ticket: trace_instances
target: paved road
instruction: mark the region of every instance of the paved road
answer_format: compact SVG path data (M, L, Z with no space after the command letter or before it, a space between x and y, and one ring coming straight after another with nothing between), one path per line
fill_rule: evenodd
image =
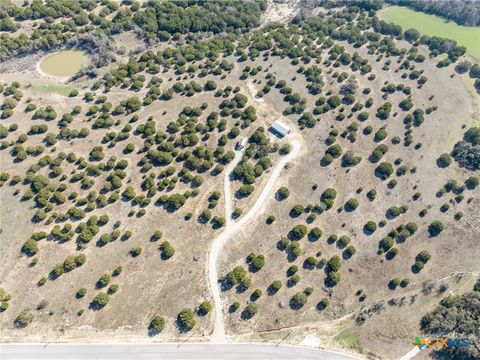
M211 344L187 344L177 347L177 345L147 344L143 345L139 344L52 344L46 346L42 344L0 344L0 360L111 360L145 360L149 359L168 360L265 360L352 360L356 359L345 355L316 349L288 346L282 346L276 347L272 345L248 344L215 345Z
M231 237L235 234L244 229L247 224L256 217L266 201L273 191L273 187L281 174L286 164L294 159L300 153L301 141L291 133L288 137L292 146L291 152L280 160L271 173L270 176L256 201L250 210L236 222L229 219L225 228L214 240L210 249L207 264L208 277L215 308L214 316L215 316L213 332L211 336L211 341L218 344L225 343L226 339L224 324L220 291L218 283L217 261L221 250ZM231 192L229 175L233 168L240 159L238 154L234 162L226 169L225 184L225 191L226 211L231 213ZM230 218L228 213L226 218Z

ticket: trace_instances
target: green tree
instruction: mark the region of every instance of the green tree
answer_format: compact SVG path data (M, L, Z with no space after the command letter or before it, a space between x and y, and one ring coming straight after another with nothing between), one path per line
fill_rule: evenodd
M100 309L106 306L108 303L110 299L109 295L108 294L104 292L100 292L97 296L95 296L92 302L92 307L96 309Z
M212 310L213 306L211 302L207 300L206 300L202 302L199 307L199 311L198 311L200 315L205 315L209 313Z
M293 227L290 233L291 233L291 237L296 240L299 240L306 236L308 230L306 226L302 224L300 224Z
M340 269L341 265L341 260L339 256L335 255L327 262L327 264L329 271L333 272L337 272Z
M97 287L102 288L100 287L104 287L108 285L111 279L110 275L108 274L104 274L98 279L97 283Z
M160 333L163 330L165 326L165 321L163 317L159 315L156 315L151 321L148 328L151 333L156 334Z
M301 308L302 307L307 303L308 299L307 295L303 292L297 292L290 300L290 306L291 308L296 310Z
M280 200L280 201L288 198L290 194L289 189L285 187L282 187L277 190L277 199Z
M444 224L437 220L431 223L428 228L428 231L431 237L434 237L439 235L444 229Z
M32 309L26 308L20 312L17 316L14 321L14 324L16 327L23 328L27 326L32 322L34 318L34 315L31 310Z
M167 259L171 258L175 253L175 249L174 248L168 241L164 241L160 246L160 249L162 258Z
M379 179L384 180L388 179L388 178L393 172L393 166L388 162L382 162L375 170L375 174Z
M192 309L188 308L184 308L178 315L177 319L181 328L187 331L191 330L195 325L196 324L196 320L194 318L194 313Z
M243 317L247 319L249 319L251 318L258 312L259 308L258 304L254 302L253 302L249 304L248 304L243 313Z
M23 245L21 249L22 252L26 255L30 257L35 255L38 251L38 247L36 241L32 239L28 239Z

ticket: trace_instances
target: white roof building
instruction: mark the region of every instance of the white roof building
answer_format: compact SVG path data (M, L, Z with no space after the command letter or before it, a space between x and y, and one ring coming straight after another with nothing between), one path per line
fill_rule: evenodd
M271 125L270 129L271 131L281 137L283 137L290 133L291 130L290 127L279 119L278 119Z

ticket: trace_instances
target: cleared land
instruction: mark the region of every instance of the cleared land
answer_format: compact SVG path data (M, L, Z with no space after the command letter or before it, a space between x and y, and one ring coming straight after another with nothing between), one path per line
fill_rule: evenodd
M456 40L458 44L466 47L468 53L475 57L476 59L480 59L480 27L471 27L461 26L455 23L436 16L416 11L403 7L392 6L384 9L378 13L379 17L384 20L399 25L405 30L413 28L426 35L435 36Z
M480 273L478 148L480 141L479 68L448 40L418 42L417 34L403 34L399 27L376 23L369 12L353 7L307 9L305 17L293 17L303 2L271 3L261 11L258 2L201 2L178 7L175 2L159 1L159 22L134 3L96 3L77 10L77 2L65 2L65 9L73 8L44 29L43 18L35 18L25 5L18 16L27 18L16 31L4 32L0 54L8 59L1 63L0 106L0 215L0 340L7 342L184 342L232 341L299 344L307 338L327 349L336 349L372 358L399 359L411 350L412 335L421 334L420 319L447 297L471 292ZM28 38L19 45L13 39L40 28L51 37L53 53L62 41L86 44L93 65L70 80L48 76L37 69L50 44L35 52L36 42ZM280 117L292 130L285 138L277 138L268 129ZM76 12L84 12L74 32L62 22ZM161 18L165 14L186 26L182 33ZM235 29L210 27L218 19L242 26ZM240 137L246 140L244 150L235 150ZM199 22L188 32L193 13ZM27 52L22 56L9 56L17 51ZM269 19L282 20L268 27ZM89 25L102 34L91 34Z

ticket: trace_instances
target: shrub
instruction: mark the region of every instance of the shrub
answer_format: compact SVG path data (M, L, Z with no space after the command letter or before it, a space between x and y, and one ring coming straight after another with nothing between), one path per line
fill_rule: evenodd
M175 249L167 240L160 245L160 249L162 258L167 259L171 258L175 253Z
M336 198L337 194L336 190L332 188L328 188L322 193L321 198L322 201L328 199L333 200Z
M77 267L79 267L83 265L86 261L86 255L84 254L80 254L76 256L75 257L75 263Z
M388 286L390 290L395 290L397 286L399 286L401 282L402 281L398 278L394 278L389 281Z
M279 150L279 154L283 156L289 154L291 152L292 148L292 146L288 144L284 144Z
M257 303L256 303L253 302L248 305L247 306L244 311L244 317L248 319L252 318L258 311L259 307Z
M151 321L148 328L152 333L157 334L161 332L164 329L165 325L165 321L163 317L158 315L156 315Z
M76 296L78 298L83 298L85 295L87 291L85 288L81 288L77 291Z
M136 257L140 255L142 253L143 249L140 247L136 247L131 250L130 249L130 253L132 257Z
M116 267L112 273L112 276L116 276L115 277L121 274L121 273L123 269L123 267L119 265L119 266Z
M109 288L108 289L108 294L112 295L114 294L118 291L119 285L117 284L111 284Z
M23 245L21 249L22 252L26 255L30 257L35 255L38 251L38 247L36 241L32 239L28 239Z
M315 258L311 256L307 258L304 263L306 268L311 268L315 267L318 263L317 259L315 259Z
M384 180L388 179L388 178L393 172L393 166L388 162L382 162L375 170L375 174L379 179Z
M395 242L395 240L391 237L388 236L384 238L379 242L379 246L380 252L385 252L389 250L392 247Z
M265 259L264 255L258 254L260 255L251 254L250 260L250 264L252 271L258 271L262 269L265 264Z
M204 315L208 314L211 310L213 307L212 303L210 301L206 300L202 302L199 307L199 314Z
M282 285L281 281L279 280L274 280L270 285L268 288L268 290L270 294L274 294L278 292L281 289Z
M337 246L341 248L343 248L347 246L350 242L350 238L346 235L342 235L337 242Z
M431 258L431 257L430 253L426 250L424 250L417 254L417 256L415 258L416 261L420 261L424 263L428 262Z
M240 303L237 301L234 302L230 305L229 312L233 313L234 312L240 307Z
M459 62L455 67L455 71L461 74L463 74L469 71L472 65L470 62L465 60L466 61Z
M239 208L235 208L233 212L232 213L232 218L236 219L240 217L243 211Z
M327 262L327 266L330 272L336 272L340 269L341 265L341 261L339 256L335 255Z
M294 275L288 280L289 286L293 286L298 284L300 281L300 276L297 274Z
M322 230L320 228L316 227L312 228L314 229L311 229L308 235L308 236L310 240L315 241L319 239L322 235Z
M434 237L439 235L444 229L444 225L439 221L434 221L429 225L428 230L428 231L431 237Z
M450 155L446 153L443 153L437 160L437 166L441 168L445 168L449 166L452 162L452 159Z
M162 232L159 230L157 230L153 233L152 238L154 240L160 240L162 237Z
M245 291L247 289L251 286L252 282L251 278L247 276L246 276L240 281L239 288L241 291Z
M473 290L474 291L480 292L480 278L479 278L474 285Z
M293 217L297 217L301 215L304 211L304 207L301 205L296 205L291 209L290 214L290 216Z
M373 221L368 221L364 226L364 232L368 234L371 234L375 232L377 228L377 226L375 222Z
M253 301L255 301L260 298L263 294L262 290L261 289L257 289L251 294L250 299Z
M290 300L290 307L293 309L299 309L302 307L307 303L308 299L307 295L303 292L297 292Z
M290 276L294 275L298 270L298 266L296 265L292 265L292 267L291 265L287 271L287 275Z
M367 192L366 196L369 200L370 201L374 201L376 197L377 193L378 192L374 189L371 189L371 190Z
M359 202L355 198L351 198L345 203L344 207L347 212L351 212L355 210L359 205Z
M186 330L190 330L195 326L196 322L194 318L194 313L192 309L188 308L184 308L178 315L177 319L181 327Z
M287 187L282 187L277 190L277 196L278 200L283 200L289 197L290 193Z
M317 307L319 310L323 310L327 308L329 304L329 299L325 297L321 299L317 306Z
M413 266L413 271L416 272L420 272L424 267L424 263L420 261L417 261Z
M479 178L475 176L470 176L465 182L465 186L470 190L472 190L476 188L479 184Z
M307 228L305 225L301 224L300 224L293 227L290 233L291 233L291 237L296 240L299 240L303 238L307 233Z
M106 306L108 303L110 299L109 295L108 294L104 292L100 292L97 296L95 296L92 302L92 306L97 309L100 309Z
M374 140L375 142L379 142L383 140L387 137L387 133L385 129L385 128L382 127L376 132L374 136Z
M23 328L30 324L33 320L34 319L34 315L31 310L32 309L26 308L18 314L14 321L14 324L16 327Z
M97 287L105 287L109 283L111 279L110 275L106 274L103 274L99 279L97 282Z
M348 258L352 256L356 253L356 248L353 246L351 245L347 247L344 252L345 256Z
M394 247L393 247L389 249L386 255L386 257L389 261L390 260L394 258L395 258L399 251L398 248Z
M335 286L340 282L341 278L339 273L335 271L333 271L328 273L326 278L325 281L326 286L330 287L334 287Z
M226 282L231 286L234 286L246 277L246 271L244 267L240 266L236 266L233 270L228 273L225 277Z

